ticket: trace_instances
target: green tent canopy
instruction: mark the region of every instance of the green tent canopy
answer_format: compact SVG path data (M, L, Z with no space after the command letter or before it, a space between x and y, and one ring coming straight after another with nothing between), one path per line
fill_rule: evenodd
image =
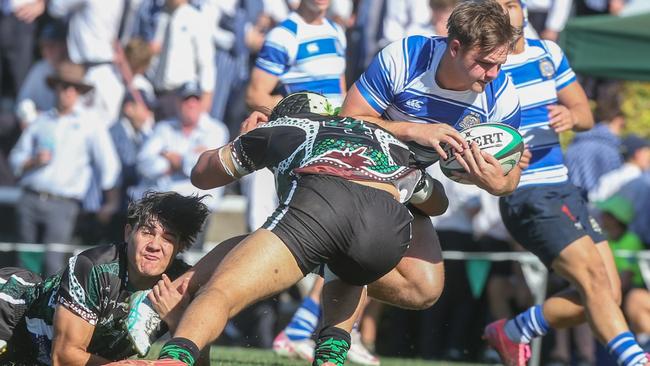
M650 81L650 13L625 17L607 16L592 16L575 18L568 22L560 40L560 44L570 61L572 67L576 72L587 75L616 79Z

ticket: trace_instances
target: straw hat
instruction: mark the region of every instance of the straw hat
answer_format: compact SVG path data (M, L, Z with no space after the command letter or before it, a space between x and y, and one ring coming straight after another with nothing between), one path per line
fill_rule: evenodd
M80 94L84 94L93 89L93 86L86 83L84 81L85 70L83 66L68 61L64 61L57 66L55 73L47 77L46 81L48 86L54 90L58 83L63 83L73 85L78 90Z

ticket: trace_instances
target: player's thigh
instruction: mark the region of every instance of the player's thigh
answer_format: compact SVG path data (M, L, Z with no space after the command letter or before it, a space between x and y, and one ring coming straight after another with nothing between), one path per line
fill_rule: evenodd
M551 268L581 290L590 292L603 289L603 284L609 283L606 267L598 250L592 240L589 236L584 236L571 243L561 251L557 257L551 262ZM608 289L603 295L606 293L611 295L611 291Z
M412 290L409 295L410 299L401 299L412 301L416 303L434 303L442 292L444 285L444 268L439 239L429 218L421 215L414 215L412 226L412 240L410 246L395 268L381 278L369 285L370 294L400 294L401 290L408 289ZM392 303L399 299L380 299Z
M411 246L407 250L401 261L397 264L396 269L407 279L421 284L425 287L438 289L433 292L441 292L444 284L444 268L440 243L437 233L436 233L429 217L418 215L414 215L412 227L413 229Z
M569 182L560 184L538 187L525 187L508 196L501 198L499 203L501 216L506 227L515 240L528 250L537 256L549 268L556 258L569 246L585 237L589 237L592 243L599 242L604 239L595 221L589 214L586 201L579 190Z
M598 250L607 274L612 294L617 303L620 305L622 301L621 284L620 276L616 267L614 257L610 247L607 241L603 241L596 244L596 249Z
M177 288L186 279L190 280L188 289L192 295L202 286L207 283L216 271L216 269L229 252L237 245L247 237L247 235L240 235L223 241L212 249L197 262L191 269L181 276L176 279L173 283Z
M279 292L294 284L304 276L293 255L284 243L272 232L264 229L259 229L251 234L227 254L206 286L207 290L216 289L224 296L231 306L231 311L236 312L250 304Z

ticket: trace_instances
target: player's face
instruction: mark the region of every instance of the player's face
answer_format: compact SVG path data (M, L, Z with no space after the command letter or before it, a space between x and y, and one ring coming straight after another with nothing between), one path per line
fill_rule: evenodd
M511 25L515 28L519 29L523 28L524 20L524 16L523 11L520 0L497 0L504 10L509 14L510 20Z
M176 254L176 249L178 246L178 238L172 233L166 230L155 220L148 224L133 228L128 224L125 233L128 246L129 269L135 272L129 274L141 277L156 277L161 275L167 268Z
M492 81L497 77L502 65L506 62L509 49L507 45L503 45L490 52L485 52L476 47L460 51L459 56L460 67L462 76L467 84L467 89L480 93L484 91L487 84Z
M316 12L321 12L325 11L329 8L330 4L330 0L302 0L302 3L310 10Z
M192 126L198 123L198 121L202 112L201 102L199 98L195 97L189 97L180 101L179 109L181 122L185 125L190 125Z

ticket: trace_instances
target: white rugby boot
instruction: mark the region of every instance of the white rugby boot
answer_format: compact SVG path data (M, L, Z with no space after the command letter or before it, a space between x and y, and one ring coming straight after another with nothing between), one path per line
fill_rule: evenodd
M351 343L350 348L347 355L347 359L351 362L362 365L372 366L376 366L380 365L380 361L378 357L372 354L362 343L360 334L358 329L354 328L350 334L351 336Z
M284 330L275 337L273 344L273 350L277 355L290 358L296 358L306 360L313 363L315 347L315 343L310 337L302 340L297 340L293 341L289 339Z

